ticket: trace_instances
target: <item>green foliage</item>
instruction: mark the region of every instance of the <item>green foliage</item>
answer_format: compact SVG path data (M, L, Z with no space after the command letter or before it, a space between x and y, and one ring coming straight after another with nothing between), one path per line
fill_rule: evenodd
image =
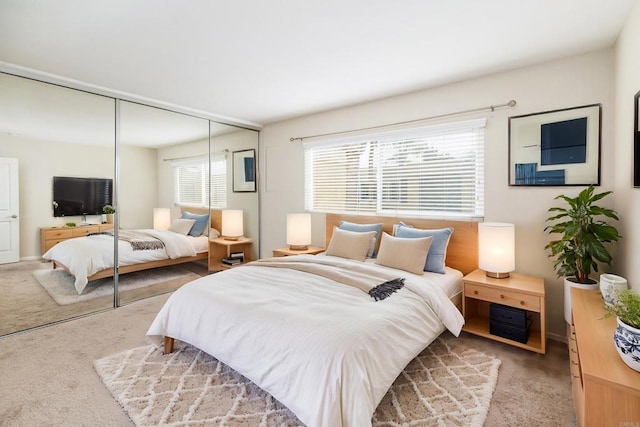
M640 329L640 296L631 289L627 289L616 294L616 304L612 306L606 306L605 308L606 312L605 317L617 316L621 321L630 326L635 328Z
M103 205L103 213L106 214L111 214L115 213L115 210L113 206L109 205L105 205L104 207Z
M595 205L593 204L608 195L611 191L595 194L593 185L580 192L578 196L573 198L563 195L559 195L554 199L562 199L567 203L568 207L552 207L548 211L556 214L546 219L546 223L553 223L543 229L551 234L557 233L562 235L559 240L550 241L544 248L552 250L548 257L555 258L554 268L559 277L574 277L580 283L589 283L589 276L592 271L598 272L598 262L610 264L613 259L604 244L619 240L621 237L615 227L596 217L603 216L615 220L619 219L615 211Z

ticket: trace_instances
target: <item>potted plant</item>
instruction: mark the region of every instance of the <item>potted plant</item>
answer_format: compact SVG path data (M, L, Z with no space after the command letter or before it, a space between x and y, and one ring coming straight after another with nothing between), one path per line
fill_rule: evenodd
M552 250L548 257L555 258L554 269L559 277L565 277L565 320L571 324L571 307L570 286L597 290L598 282L590 276L592 271L598 272L598 262L610 264L613 258L604 244L620 240L620 235L615 227L605 222L600 217L618 220L617 212L594 204L613 192L609 191L594 194L594 186L592 185L583 190L575 197L560 195L554 198L564 200L568 206L562 207L552 207L548 211L556 214L546 219L550 224L543 229L551 234L562 234L560 239L550 241L544 248Z
M604 317L617 316L617 326L613 336L615 345L619 355L628 366L637 371L640 371L640 296L631 289L628 289L618 293L615 304L605 307L606 313Z
M106 222L109 224L113 224L113 214L115 213L115 209L113 206L109 205L105 205L102 210L105 215L106 213Z

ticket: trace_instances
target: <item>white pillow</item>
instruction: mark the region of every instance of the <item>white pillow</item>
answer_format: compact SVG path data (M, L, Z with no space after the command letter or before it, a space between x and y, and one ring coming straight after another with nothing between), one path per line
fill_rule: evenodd
M364 261L366 257L372 240L376 233L375 231L363 232L356 232L344 230L334 226L332 236L328 247L326 251L326 255L336 256L360 261Z
M187 235L196 221L195 219L175 219L168 230L174 232L184 235Z
M424 268L427 255L433 239L433 237L412 238L403 238L393 237L388 234L383 232L379 251L375 263L381 265L407 271L411 273L422 275Z

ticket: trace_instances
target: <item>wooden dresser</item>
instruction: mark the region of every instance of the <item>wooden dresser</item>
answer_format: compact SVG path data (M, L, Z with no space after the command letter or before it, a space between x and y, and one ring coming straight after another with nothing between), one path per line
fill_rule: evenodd
M603 300L599 292L595 291L571 288L573 324L568 326L569 347L571 375L574 403L578 422L578 426L597 427L613 426L617 427L630 426L640 426L640 373L629 368L619 357L613 341L613 336L616 326L616 318L604 318Z
M41 254L43 254L59 242L73 238L86 236L91 233L108 231L113 229L113 224L94 224L90 225L73 227L44 227L40 229L41 233Z

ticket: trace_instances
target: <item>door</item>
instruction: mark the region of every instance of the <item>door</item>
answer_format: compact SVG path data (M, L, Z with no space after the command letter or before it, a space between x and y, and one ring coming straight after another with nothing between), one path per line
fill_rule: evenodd
M11 158L0 158L0 264L10 263L19 261L19 195L18 168L18 160Z

